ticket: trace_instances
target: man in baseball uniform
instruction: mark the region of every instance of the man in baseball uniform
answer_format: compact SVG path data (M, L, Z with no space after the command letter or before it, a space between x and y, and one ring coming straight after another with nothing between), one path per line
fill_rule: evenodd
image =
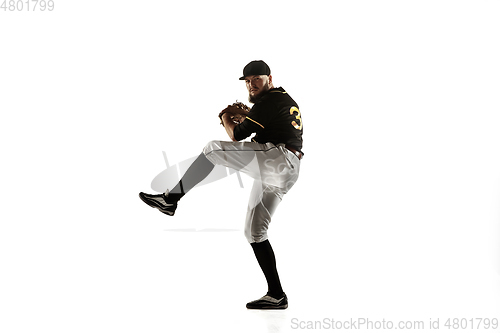
M203 151L192 164L175 187L160 194L153 195L141 192L139 196L147 204L168 215L173 216L181 198L209 175L216 165L222 165L247 174L254 179L248 206L245 224L245 235L253 250L267 281L268 291L265 296L246 305L248 309L286 309L288 305L287 297L282 288L276 267L275 255L268 239L267 232L272 216L283 197L297 181L302 157L302 143L303 125L298 105L283 88L273 86L270 67L263 61L251 61L245 66L240 80L244 80L249 94L249 101L254 104L249 112L243 112L235 106L229 106L221 112L219 116L231 141L211 141L204 147ZM255 133L250 142L240 142ZM239 121L234 121L236 114L243 114Z

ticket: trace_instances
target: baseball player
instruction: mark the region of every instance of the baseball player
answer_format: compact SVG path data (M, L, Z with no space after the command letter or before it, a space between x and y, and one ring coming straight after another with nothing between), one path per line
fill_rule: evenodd
M252 247L258 262L265 276L268 286L268 293L261 298L246 304L247 309L287 309L288 299L282 288L276 266L275 256L268 238L267 232L272 216L283 197L297 181L299 175L300 161L303 157L302 146L303 125L298 105L283 88L273 86L270 68L263 60L249 62L243 69L243 76L239 79L245 81L249 96L249 101L254 105L248 112L235 105L229 106L220 113L221 122L232 141L211 141L204 148L202 152L188 169L175 187L160 194L147 194L142 192L138 195L147 204L165 214L173 216L182 197L209 175L216 165L222 165L247 174L254 179L247 210L245 225L245 236ZM255 133L250 143L241 141Z

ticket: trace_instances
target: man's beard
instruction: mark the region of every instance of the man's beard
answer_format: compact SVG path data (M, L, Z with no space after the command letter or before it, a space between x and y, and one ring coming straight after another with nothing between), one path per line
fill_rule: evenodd
M263 97L269 90L269 84L270 83L266 82L261 92L255 95L251 95L249 92L249 96L248 99L250 103L255 103Z

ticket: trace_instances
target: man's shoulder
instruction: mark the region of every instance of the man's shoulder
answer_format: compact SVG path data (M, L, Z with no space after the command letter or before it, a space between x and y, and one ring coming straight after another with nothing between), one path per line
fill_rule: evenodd
M287 94L287 93L284 88L280 87L276 87L278 88L273 88L269 90L269 93L272 94Z
M270 89L263 97L256 102L252 108L256 112L260 112L260 111L268 113L272 110L278 112L287 107L294 106L299 107L296 103L288 94L282 87Z
M294 99L281 87L277 88L275 88L271 89L267 95L270 101L280 108L293 106L298 107L298 105Z
M268 91L256 104L261 103L265 104L266 103L274 103L278 101L290 98L288 94L282 87L277 87L279 88L273 88Z

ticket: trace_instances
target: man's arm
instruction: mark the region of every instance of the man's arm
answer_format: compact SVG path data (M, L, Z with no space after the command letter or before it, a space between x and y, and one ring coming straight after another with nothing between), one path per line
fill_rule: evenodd
M237 141L234 137L234 128L235 128L237 124L233 122L231 118L231 114L227 113L224 113L222 116L222 122L225 129L228 135L232 141Z

